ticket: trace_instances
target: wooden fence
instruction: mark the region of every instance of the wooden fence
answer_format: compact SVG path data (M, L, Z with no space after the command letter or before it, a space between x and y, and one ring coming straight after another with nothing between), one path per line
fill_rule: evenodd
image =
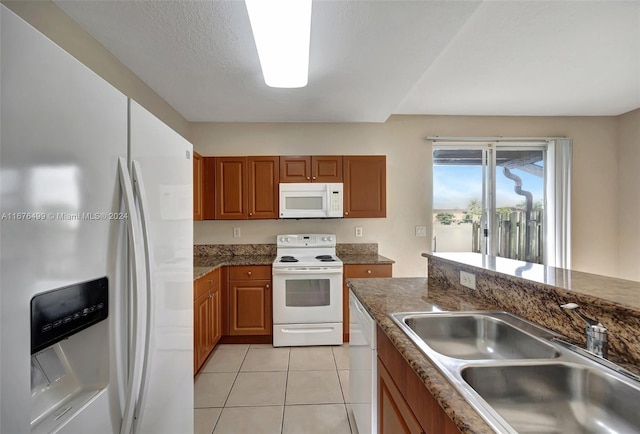
M542 222L543 212L542 210L531 211L529 220L527 221L525 210L513 210L510 212L503 212L497 213L497 229L498 233L497 240L497 256L525 261L535 263L542 263L543 258L542 253L543 226ZM472 238L472 250L475 252L481 252L481 243L483 239L480 223L473 223Z

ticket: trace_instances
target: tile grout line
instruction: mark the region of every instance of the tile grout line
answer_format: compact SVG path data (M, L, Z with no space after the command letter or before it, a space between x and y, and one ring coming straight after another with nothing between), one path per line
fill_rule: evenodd
M285 387L283 404L282 415L281 428L280 433L283 434L284 430L285 415L286 409L287 390L289 377L289 373L291 360L291 347L289 347L289 354L287 362L287 368L285 382Z
M226 405L239 375L242 365L246 359L247 356L250 348L250 344L246 350L235 377L233 382L232 383L226 398L223 404L222 409L219 416L215 423L211 432L213 434L219 422L226 407Z
M332 353L334 358L334 362L336 366L336 374L338 378L338 381L340 389L342 394L343 402L343 407L346 415L347 421L349 427L349 431L353 434L353 428L351 425L351 421L349 416L349 412L347 406L347 402L342 383L340 380L339 370L333 346L332 348ZM344 342L340 347L340 348L344 348Z

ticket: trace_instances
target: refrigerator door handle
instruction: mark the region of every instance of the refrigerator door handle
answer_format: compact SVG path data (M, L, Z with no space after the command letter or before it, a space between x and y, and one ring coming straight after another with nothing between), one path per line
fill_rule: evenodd
M120 157L118 166L120 183L124 199L125 207L128 217L128 231L130 266L132 271L131 276L133 307L131 318L132 331L130 335L131 343L130 350L133 354L133 358L129 357L129 375L127 381L126 393L122 424L120 428L120 434L131 434L132 430L136 400L140 387L142 371L142 366L140 362L142 355L142 347L139 342L141 338L141 327L146 311L142 309L142 305L138 288L143 278L142 262L139 258L140 253L138 247L140 242L138 232L139 217L137 212L131 179L125 158Z
M145 259L144 263L146 275L146 321L143 335L144 343L142 365L142 372L141 383L135 413L135 420L139 421L142 415L141 412L144 407L146 392L150 359L150 346L152 330L152 306L154 306L152 288L154 288L153 275L152 268L154 263L151 243L150 230L150 215L148 207L147 195L145 189L141 167L138 161L132 160L132 173L133 177L134 191L140 213L140 219L144 244L144 253Z

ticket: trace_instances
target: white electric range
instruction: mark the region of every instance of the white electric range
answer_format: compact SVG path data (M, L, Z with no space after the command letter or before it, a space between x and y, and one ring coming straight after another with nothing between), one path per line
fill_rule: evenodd
M336 255L336 236L331 234L291 234L277 236L277 256L272 266L273 282L273 346L341 345L343 340L343 326L342 289L343 263Z

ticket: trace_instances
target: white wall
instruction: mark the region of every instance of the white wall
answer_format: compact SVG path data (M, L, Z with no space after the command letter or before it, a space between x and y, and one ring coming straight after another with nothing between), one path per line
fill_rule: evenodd
M640 108L624 115L619 117L618 176L617 182L619 186L618 193L618 259L619 265L618 276L622 278L640 281Z
M431 249L431 194L432 165L430 144L423 139L428 136L565 136L574 138L573 204L573 269L616 276L618 235L617 226L617 117L493 117L439 116L392 116L385 124L321 124L297 123L285 124L191 123L189 137L197 151L208 156L245 155L387 154L387 219L350 219L323 221L207 221L194 223L195 244L222 243L257 243L272 242L279 233L309 231L336 232L339 242L377 242L380 254L395 260L394 276L425 276L425 261L420 254ZM427 225L429 237L414 237L416 225ZM354 226L364 227L364 238L354 238ZM232 238L233 227L241 227L242 238Z

